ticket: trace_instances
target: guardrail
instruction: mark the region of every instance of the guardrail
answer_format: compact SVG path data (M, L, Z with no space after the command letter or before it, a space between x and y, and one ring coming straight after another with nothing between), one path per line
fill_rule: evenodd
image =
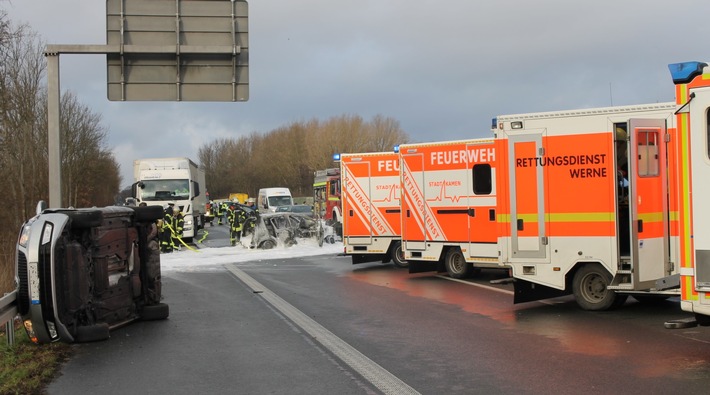
M18 315L17 306L17 291L14 291L0 298L0 325L5 324L7 340L8 345L11 346L14 344L14 318Z

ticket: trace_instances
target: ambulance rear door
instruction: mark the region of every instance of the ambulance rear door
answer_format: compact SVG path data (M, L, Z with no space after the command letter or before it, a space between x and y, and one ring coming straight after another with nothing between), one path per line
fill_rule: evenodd
M400 172L402 179L402 210L401 214L402 218L402 227L401 231L402 235L403 249L410 251L424 251L426 248L425 237L426 239L426 218L427 214L424 190L424 157L422 153L401 153L402 161L400 167Z
M629 123L630 147L630 170L629 175L632 179L630 184L629 201L631 212L631 258L634 269L634 282L636 290L653 287L656 280L667 276L670 270L669 255L669 240L666 151L666 124L664 119L630 119Z
M343 190L346 195L344 201L347 204L343 207L344 223L344 235L347 239L347 244L352 245L367 245L372 244L372 208L370 200L371 182L371 165L369 161L350 161L348 162L343 162Z
M518 261L533 258L547 258L548 241L546 232L544 186L544 167L540 166L538 162L544 155L542 132L520 134L512 134L508 136L510 205L511 244L511 261Z

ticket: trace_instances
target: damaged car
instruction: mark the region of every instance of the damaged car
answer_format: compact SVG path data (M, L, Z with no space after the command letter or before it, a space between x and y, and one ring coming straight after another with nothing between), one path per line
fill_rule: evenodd
M308 215L295 213L281 212L259 214L256 224L250 246L251 248L272 249L278 245L291 246L297 244L299 239L307 239L311 238L316 240L321 247L324 239L324 229L322 221L315 219Z
M16 249L16 280L18 284L18 309L27 334L32 341L39 344L58 341L69 342L86 342L107 339L111 330L137 320L156 320L168 318L169 306L161 301L161 275L159 247L156 221L164 216L161 206L132 207L120 206L79 209L47 209L43 201L37 205L37 214L22 226Z

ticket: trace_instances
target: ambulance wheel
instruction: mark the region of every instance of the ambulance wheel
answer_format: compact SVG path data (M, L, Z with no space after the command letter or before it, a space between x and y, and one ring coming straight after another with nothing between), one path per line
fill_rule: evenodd
M404 258L404 254L401 242L397 241L392 245L391 250L391 257L393 262L397 267L404 268L408 268L409 264Z
M594 311L608 310L624 303L619 303L621 298L626 299L627 295L620 295L607 288L612 281L612 277L610 273L600 265L593 264L589 264L581 267L575 274L573 280L573 293L577 303L583 310Z
M472 276L474 271L472 265L466 262L464 257L462 253L459 249L455 248L449 250L445 258L445 264L446 270L450 277L458 279L466 278Z

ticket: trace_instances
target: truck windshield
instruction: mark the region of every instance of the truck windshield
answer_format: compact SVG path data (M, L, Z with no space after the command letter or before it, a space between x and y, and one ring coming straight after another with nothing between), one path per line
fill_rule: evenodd
M269 206L274 207L286 205L292 205L293 203L292 198L289 196L270 196L272 197L268 197Z
M178 179L172 180L163 179L159 180L142 180L143 186L141 190L141 198L145 201L182 200L187 200L190 198L189 185L189 180L183 179Z

